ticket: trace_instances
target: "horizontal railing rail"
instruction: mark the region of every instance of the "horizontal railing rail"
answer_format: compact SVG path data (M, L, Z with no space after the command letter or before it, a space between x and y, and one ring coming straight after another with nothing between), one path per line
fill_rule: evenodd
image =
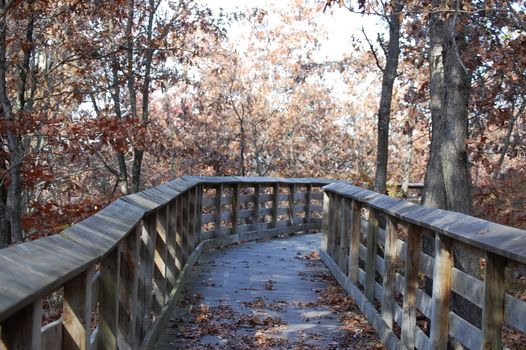
M505 292L506 269L526 275L526 231L516 229L458 213L420 206L346 184L334 184L324 186L325 196L321 257L344 288L350 293L389 349L447 349L449 339L453 338L468 349L503 349L503 332L508 329L512 333L525 335L526 331L526 301ZM482 276L475 276L460 269L454 262L454 252L457 248L480 259ZM467 321L453 309L452 294L460 296L461 302L474 304L481 313L479 327ZM424 252L422 241L428 236L434 246L431 252ZM426 290L426 279L432 280L431 290ZM422 319L428 319L427 327L422 323Z
M151 348L168 320L189 270L203 251L246 240L266 238L304 231L321 229L323 196L321 187L334 181L308 178L301 179L230 177L194 177L186 176L155 188L120 198L94 215L76 224L57 235L14 246L0 250L0 348L13 349L126 349ZM43 326L42 321L43 305L48 303L51 292L59 299L61 318Z

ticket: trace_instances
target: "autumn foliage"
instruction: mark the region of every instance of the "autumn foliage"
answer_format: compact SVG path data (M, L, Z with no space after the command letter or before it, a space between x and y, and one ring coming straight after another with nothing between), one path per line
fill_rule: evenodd
M0 246L20 240L55 233L100 209L120 195L155 185L182 174L330 177L354 180L359 185L371 186L374 180L376 148L376 122L382 77L375 60L384 63L382 33L367 33L375 52L360 32L342 44L340 54L328 53L323 43L335 33L326 32L323 19L343 11L380 19L391 10L376 2L350 2L300 1L229 13L213 11L200 2L152 0L86 1L10 1L0 1L0 177ZM525 228L526 100L526 22L524 3L500 1L475 3L461 1L459 25L465 28L467 47L458 54L471 75L471 93L466 144L475 214L502 223ZM401 17L401 53L390 112L388 187L392 195L402 195L397 184L423 181L429 156L431 125L427 24L435 2L407 2Z

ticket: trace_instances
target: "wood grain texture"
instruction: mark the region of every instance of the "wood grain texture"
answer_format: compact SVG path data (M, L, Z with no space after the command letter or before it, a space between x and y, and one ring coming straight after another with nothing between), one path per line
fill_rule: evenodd
M401 339L403 344L409 349L415 349L416 322L416 298L418 287L418 270L421 246L421 228L412 224L408 224L408 244L405 273L405 284L403 302L403 319L401 328Z

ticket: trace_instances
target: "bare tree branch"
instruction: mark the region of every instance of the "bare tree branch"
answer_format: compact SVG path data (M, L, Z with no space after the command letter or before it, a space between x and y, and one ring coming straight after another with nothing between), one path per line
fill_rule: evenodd
M384 67L381 66L379 59L377 55L376 50L369 39L365 31L363 25L361 29L362 30L362 34L363 33L366 40L369 45L371 51L375 60L377 66L382 72L383 74L384 70Z

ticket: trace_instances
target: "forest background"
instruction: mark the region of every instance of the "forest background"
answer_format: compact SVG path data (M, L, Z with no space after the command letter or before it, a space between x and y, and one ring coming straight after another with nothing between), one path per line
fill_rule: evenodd
M455 148L467 170L467 192L459 191L456 196L468 200L469 212L483 218L525 229L526 225L526 1L356 1L314 1L266 2L260 6L227 11L204 2L176 0L0 0L0 246L55 233L94 213L121 195L157 185L184 174L340 178L396 196L404 196L409 182L425 182L428 194L435 180L447 187L447 174L434 175L431 165L440 163L431 151L438 137L458 141ZM449 77L461 77L456 81L435 81L439 55ZM335 19L350 26L363 23L362 31L339 30L326 25ZM459 134L438 118L454 107L457 112L450 123L462 129ZM457 103L437 110L435 96ZM326 42L340 40L337 54ZM454 204L435 205L456 210Z

